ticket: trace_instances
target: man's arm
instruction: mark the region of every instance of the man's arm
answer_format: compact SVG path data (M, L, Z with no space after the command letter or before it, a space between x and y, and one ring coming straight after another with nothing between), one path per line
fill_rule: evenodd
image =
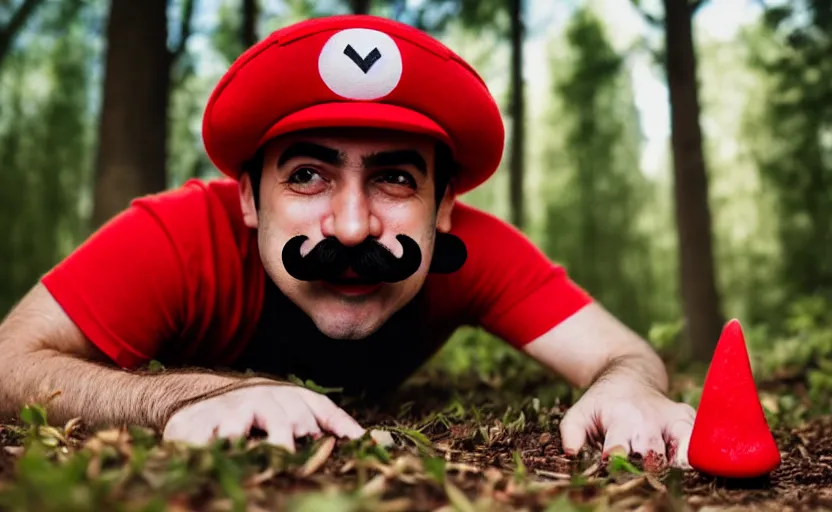
M365 432L356 421L326 397L304 388L257 377L239 378L202 372L147 374L123 371L105 362L108 358L91 343L67 316L43 285L37 284L23 299L0 326L0 350L5 355L0 361L0 417L13 417L27 403L42 403L48 399L47 410L49 423L60 424L78 416L89 426L112 425L142 425L164 431L165 439L203 444L217 437L245 437L254 425L267 432L267 441L294 452L294 438L308 435L317 436L325 430L342 437L358 438Z
M453 229L468 246L469 261L444 289L463 291L466 295L456 298L469 306L469 317L495 335L523 351L579 388L588 388L579 401L569 409L559 425L565 453L576 454L589 438L603 442L604 454L618 448L627 453L640 453L658 465L668 457L678 466L686 465L686 454L695 412L690 406L673 402L667 397L668 379L663 362L647 343L610 314L569 278L565 270L551 261L518 230L493 216L469 207L456 208Z
M620 375L624 375L640 380L662 392L667 392L668 380L664 364L648 343L612 315L598 303L592 302L541 336L522 348L526 353L567 380L575 387L586 388L596 382Z
M0 376L0 417L15 417L26 403L42 403L58 391L47 407L50 422L61 423L79 415L87 424L137 424L162 429L170 415L180 404L238 381L235 377L205 373L183 373L145 374L125 371L115 367L103 353L87 340L42 284L38 283L10 313L0 326Z
M648 343L614 317L599 304L592 302L524 347L525 352L578 387L588 389L581 399L568 410L560 425L563 447L567 454L576 454L589 438L602 443L604 455L619 451L625 454L636 453L644 456L647 468L660 469L669 460L674 466L687 467L687 452L695 411L688 404L672 402L667 396L668 379L664 364Z

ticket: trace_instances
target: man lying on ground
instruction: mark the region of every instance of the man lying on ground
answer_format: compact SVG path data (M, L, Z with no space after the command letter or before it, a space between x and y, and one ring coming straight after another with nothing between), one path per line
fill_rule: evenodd
M694 409L668 399L666 369L648 344L608 313L515 229L495 217L455 200L493 175L503 154L504 129L498 107L480 77L465 61L434 39L408 26L380 18L347 16L310 20L277 31L237 59L215 89L204 113L203 136L208 156L228 178L204 183L195 180L175 190L137 199L53 269L19 302L0 327L0 412L12 416L28 401L42 401L60 391L49 404L50 419L60 422L79 415L93 425L137 424L160 428L165 438L200 444L216 437L246 436L254 426L266 432L267 441L294 450L296 438L328 432L351 438L362 436L364 429L326 396L278 380L290 374L351 392L384 392L394 388L415 371L463 324L483 327L587 392L567 413L560 427L566 453L575 454L590 437L602 439L605 453L618 446L630 453L665 455L684 466ZM140 369L152 359L182 370L154 374ZM247 369L275 378L245 376Z

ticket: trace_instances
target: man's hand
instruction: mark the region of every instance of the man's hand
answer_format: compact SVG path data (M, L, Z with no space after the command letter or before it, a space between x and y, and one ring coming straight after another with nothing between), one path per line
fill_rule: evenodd
M657 389L632 377L622 375L602 380L592 386L566 414L561 423L560 429L564 451L569 455L577 454L588 438L603 440L603 455L607 456L619 450L621 454L640 454L648 467L660 469L668 462L675 467L688 468L687 452L696 411L689 404L673 402Z
M690 406L673 402L666 395L668 380L663 362L647 343L598 304L591 303L525 347L524 351L542 364L562 376L575 387L588 389L582 398L568 411L561 424L563 447L568 452L577 453L589 436L604 440L603 449L606 455L617 446L627 453L637 453L649 458L651 452L677 466L687 466L687 450L695 412Z
M305 388L288 385L264 385L238 389L188 405L171 416L164 429L164 439L187 442L193 444L205 444L216 438L226 438L233 439L246 436L253 426L267 432L266 442L283 447L291 452L295 451L294 439L309 435L318 438L324 430L341 437L356 439L364 435L364 429L350 416L327 397Z

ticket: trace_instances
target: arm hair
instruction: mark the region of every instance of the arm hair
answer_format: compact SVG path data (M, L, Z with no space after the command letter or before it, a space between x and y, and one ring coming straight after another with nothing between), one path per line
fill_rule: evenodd
M16 417L23 405L34 403L47 403L49 423L62 424L72 418L79 417L89 426L139 425L162 429L171 415L180 407L209 395L215 395L225 387L233 387L245 380L235 376L198 370L156 373L127 371L114 366L109 358L89 341L67 315L44 286L38 282L12 310L0 326L0 418Z

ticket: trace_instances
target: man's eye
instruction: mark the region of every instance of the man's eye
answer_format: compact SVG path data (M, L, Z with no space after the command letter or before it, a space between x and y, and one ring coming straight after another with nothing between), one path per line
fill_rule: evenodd
M408 173L397 171L391 171L381 174L380 179L385 183L409 187L412 188L416 188L415 180Z
M309 183L314 180L317 174L313 169L309 168L301 168L296 171L290 176L289 181L290 183L301 184L305 184Z

